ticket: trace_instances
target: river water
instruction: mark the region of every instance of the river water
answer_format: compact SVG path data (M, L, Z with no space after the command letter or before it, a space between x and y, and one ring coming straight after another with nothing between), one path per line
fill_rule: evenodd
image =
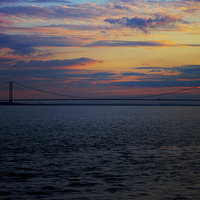
M127 199L200 199L200 107L190 106L0 106L0 199L14 200L19 199L90 199L94 200Z

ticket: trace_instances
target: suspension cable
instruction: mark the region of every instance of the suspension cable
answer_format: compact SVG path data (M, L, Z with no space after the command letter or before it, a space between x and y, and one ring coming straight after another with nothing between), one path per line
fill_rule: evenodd
M19 83L13 82L14 83L20 86L34 90L39 91L45 93L51 94L59 96L69 97L76 98L89 99L91 98L78 96L68 95L62 94L48 91L39 89L24 85ZM187 88L174 91L170 92L156 94L143 96L134 97L133 99L142 98L153 97L166 95L175 93L179 93L183 91L186 91L191 90L197 88L199 88L200 86L195 86L193 87ZM0 86L0 87L6 84L8 83L6 83L1 85ZM125 101L128 98L124 98ZM92 97L91 99L93 99ZM128 99L130 99L129 97Z
M187 88L174 91L170 92L156 94L144 96L136 97L134 98L143 98L152 97L166 95L176 93L180 93L180 92L194 89L200 87L200 86L195 86L193 87Z
M7 83L1 84L0 87L1 87L8 84L8 81Z
M85 97L75 96L71 95L67 95L53 92L51 92L44 90L39 89L28 86L14 82L12 82L20 86L34 90L39 91L45 93L51 94L59 96L69 97L78 98L87 98Z

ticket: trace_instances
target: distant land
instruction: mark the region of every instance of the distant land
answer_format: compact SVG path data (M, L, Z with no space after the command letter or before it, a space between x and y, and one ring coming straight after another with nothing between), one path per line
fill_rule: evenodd
M22 100L18 102L17 101L13 102L5 101L0 101L0 105L5 106L57 106L200 106L200 100L198 99L35 99L30 100L26 99L28 100Z

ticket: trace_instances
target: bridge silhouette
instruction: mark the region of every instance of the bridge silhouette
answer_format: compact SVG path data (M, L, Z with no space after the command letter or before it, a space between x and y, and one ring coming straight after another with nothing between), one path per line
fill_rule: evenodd
M189 101L187 102L195 101L199 101L200 103L200 99L186 99L180 98L182 99L170 98L159 98L158 97L167 95L171 94L180 93L186 91L192 90L196 88L200 88L200 86L196 86L173 91L169 92L162 93L149 95L135 97L131 98L132 97L126 98L92 98L80 96L76 96L64 94L61 94L32 87L26 85L11 81L8 82L0 85L0 88L4 86L8 86L9 85L8 95L8 99L0 99L0 105L21 105L25 103L15 103L18 102L26 102L39 101L37 102L44 101L69 101L67 100L75 101L79 101L88 100L93 101L91 100L102 101L100 100L113 101L117 100L120 101L124 100L133 101L135 100L140 101L181 101ZM63 98L28 98L14 99L13 95L14 91L13 88L13 84L15 84L22 87L33 90L43 93L54 95L58 96ZM72 105L75 103L71 103ZM156 97L158 98L154 98L155 97Z

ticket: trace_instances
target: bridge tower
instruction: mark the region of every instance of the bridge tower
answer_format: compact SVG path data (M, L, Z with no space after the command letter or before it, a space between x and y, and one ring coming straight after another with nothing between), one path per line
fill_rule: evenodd
M13 82L11 81L9 81L9 102L12 103L13 101Z

